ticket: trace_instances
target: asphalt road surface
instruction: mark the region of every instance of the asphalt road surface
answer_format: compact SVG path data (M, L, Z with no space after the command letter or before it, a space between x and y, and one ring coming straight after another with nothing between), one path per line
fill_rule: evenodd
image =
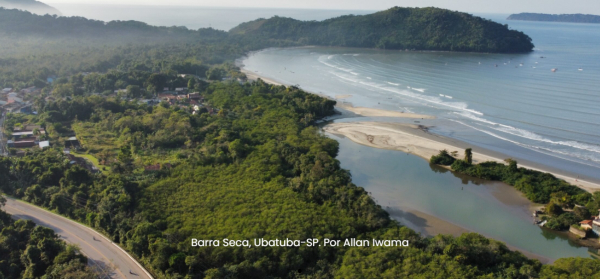
M102 278L125 278L146 279L153 278L140 265L123 250L114 244L108 239L91 229L78 223L32 205L7 197L7 202L3 209L15 218L31 220L37 224L43 226L53 229L60 237L60 238L68 243L78 245L82 253L88 257L90 265L99 269L103 274Z

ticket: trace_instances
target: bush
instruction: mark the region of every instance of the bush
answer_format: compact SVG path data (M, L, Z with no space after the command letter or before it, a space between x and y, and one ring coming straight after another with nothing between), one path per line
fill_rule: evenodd
M561 215L557 217L551 218L548 221L545 226L546 227L553 230L565 230L569 229L570 226L577 223L577 219L574 214L573 214L569 212Z
M431 156L430 163L435 164L447 166L453 165L452 164L457 160L449 154L447 150L443 150L442 149L438 155Z

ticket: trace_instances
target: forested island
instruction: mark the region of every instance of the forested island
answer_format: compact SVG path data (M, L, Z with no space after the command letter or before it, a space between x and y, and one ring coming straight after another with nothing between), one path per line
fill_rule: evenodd
M531 42L531 38L523 33L489 20L463 13L436 8L405 8L395 7L387 10L368 15L360 16L349 15L322 21L301 21L288 18L276 17L269 19L262 19L242 24L232 29L230 33L239 35L247 38L270 40L276 43L286 43L304 45L359 47L365 48L458 51L476 52L517 53L531 51L534 46Z
M44 3L38 1L32 0L0 0L0 7L7 9L17 9L22 10L41 15L49 14L52 15L61 15L60 11Z
M586 14L553 14L531 13L522 13L518 14L512 14L506 19L511 20L535 21L558 22L581 23L600 23L600 16L596 15Z
M551 265L543 265L498 241L471 232L457 237L443 235L424 237L394 221L360 186L353 183L351 174L339 166L337 141L320 134L316 122L334 113L335 102L306 92L296 87L274 86L261 81L249 82L232 61L249 51L271 46L302 45L311 43L284 39L289 35L259 34L262 27L245 25L229 33L212 29L191 30L177 27L155 27L136 22L103 23L86 19L31 15L25 12L0 10L0 28L0 39L6 47L0 50L0 88L7 89L13 102L2 108L7 113L4 131L8 138L30 126L32 137L50 143L46 148L9 148L10 157L0 157L0 191L78 221L102 233L128 251L158 278L401 278L424 277L449 278L589 278L600 272L600 262L590 259L574 258L560 259ZM315 238L398 239L409 240L410 247L190 247L190 239L201 237L207 239L298 239ZM0 238L0 251L13 251L9 259L17 268L0 260L0 278L21 278L32 262L22 253L35 251L27 246L44 246L25 237L32 229L23 220L12 223L0 212L4 228L2 236L12 237L14 230L23 231L18 248L8 247ZM490 39L491 48L500 52L503 43L526 52L531 40L488 21L492 29L517 39ZM67 248L58 250L56 260L35 262L47 272L66 265L74 266L73 271L82 272L83 258L71 257ZM468 19L475 24L483 20L463 14L435 9L421 9L439 15L421 19L426 21L447 16ZM562 187L541 190L534 187L532 196L543 198ZM388 11L391 21L396 22L392 15L411 9L394 8ZM284 34L295 33L281 26L267 31L279 30ZM366 19L350 16L340 18L343 22ZM15 113L28 106L37 113ZM31 278L43 276L38 269ZM460 25L452 25L457 34ZM339 19L330 20L335 27ZM419 19L416 12L410 18Z

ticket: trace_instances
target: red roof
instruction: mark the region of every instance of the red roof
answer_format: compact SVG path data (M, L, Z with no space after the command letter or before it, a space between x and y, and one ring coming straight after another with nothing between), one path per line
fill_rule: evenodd
M590 224L594 221L590 220L583 220L585 221L581 221L580 224Z

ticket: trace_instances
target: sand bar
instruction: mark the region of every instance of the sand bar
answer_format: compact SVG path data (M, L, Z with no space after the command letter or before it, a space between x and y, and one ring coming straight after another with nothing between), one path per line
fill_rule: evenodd
M338 104L337 107L351 112L358 115L368 117L393 117L404 118L427 119L435 119L435 117L430 115L417 114L413 113L403 113L405 112L386 110L373 108L359 107L355 107L349 104L345 103L343 104Z
M379 131L379 136L385 136L385 130L386 128L389 134L390 125L392 125L392 131L400 129L402 133L416 136L418 138L423 138L442 143L426 144L425 146L413 145L414 150L410 150L410 147L403 148L401 145L397 147L386 144L378 146L371 143L367 144L363 143L356 138L343 134L349 131L349 127L341 130L345 132L333 132L337 128L331 127L325 127L329 132L347 136L358 143L378 148L382 148L398 150L417 155L427 160L433 155L439 153L439 150L446 149L450 151L458 151L459 155L464 153L464 148L471 148L474 150L473 162L478 163L485 161L491 161L504 162L502 158L509 158L498 153L486 151L475 146L471 146L463 142L432 134L419 129L418 126L409 126L397 124L373 122L369 122L368 126L374 128L383 127L384 129ZM338 103L337 107L361 116L374 117L394 117L413 118L434 119L434 116L407 113L378 109L359 107L353 107L350 103ZM544 166L535 166L519 164L522 167L534 170L551 173L558 178L562 179L587 191L592 192L600 190L600 183L582 180L570 175L566 175L551 171L545 170ZM240 66L242 72L251 80L255 80L259 78L268 83L276 85L283 85L271 79L263 77L258 73L249 71ZM327 98L332 98L320 94L312 93ZM354 132L355 136L359 136L360 133ZM433 148L443 146L444 148L433 149ZM351 124L349 123L338 123L341 124ZM330 125L337 125L337 123Z
M347 99L352 97L352 95L348 94L344 94L346 95L336 95L335 98L338 99Z
M427 127L416 125L396 123L372 122L348 122L344 123L333 123L325 126L323 129L327 132L334 134L342 135L357 143L376 148L396 150L416 155L428 160L434 155L438 154L440 150L446 149L451 153L456 151L458 159L462 157L465 149L471 147L473 150L473 163L480 163L488 161L492 161L503 163L505 158L500 154L491 152L463 142L433 134L427 131ZM568 182L590 192L600 190L600 184L550 172L540 167L531 167L520 163L519 166L534 170L551 173L558 178L563 179Z

